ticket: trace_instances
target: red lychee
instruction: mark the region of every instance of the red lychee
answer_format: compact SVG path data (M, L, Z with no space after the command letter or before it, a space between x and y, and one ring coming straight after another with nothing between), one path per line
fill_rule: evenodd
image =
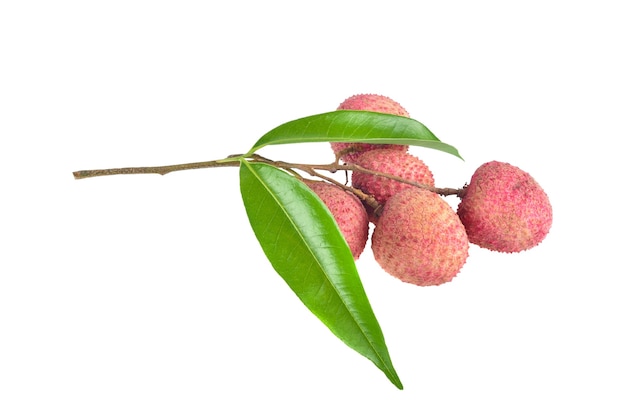
M339 105L338 110L360 110L377 112L402 116L409 117L408 112L397 102L385 96L374 94L358 94L350 97L345 100ZM331 147L336 155L340 155L340 158L345 162L354 162L355 158L362 152L377 148L391 148L405 152L408 150L408 145L355 143L331 142ZM348 148L350 151L346 152Z
M491 161L480 166L473 175L469 184L463 191L457 212L466 229L470 242L482 247L495 251L511 253L529 249L539 244L549 232L552 222L552 208L547 195L540 185L526 172L505 162Z
M425 163L417 157L411 154L390 149L376 149L362 153L355 163L366 169L399 177L403 179L429 186L434 186L434 181L433 174ZM383 204L392 196L400 191L415 186L385 177L358 171L353 171L352 176L352 185L375 198L378 203Z
M438 195L430 191L414 187L402 191L389 198L386 203L372 236L372 248L375 259L385 271L403 281L421 286L439 285L450 281L457 275L467 259L469 244L465 229L451 206Z
M304 181L318 196L328 208L333 216L351 251L354 258L357 259L363 251L369 236L369 226L368 215L364 207L359 198L354 195L333 184L326 182L310 180Z

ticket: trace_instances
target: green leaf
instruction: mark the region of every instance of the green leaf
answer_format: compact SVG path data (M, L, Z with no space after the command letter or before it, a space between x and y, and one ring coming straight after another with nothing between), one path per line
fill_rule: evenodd
M247 155L249 155L268 145L310 142L353 142L379 144L401 144L425 147L446 152L462 159L456 148L442 142L426 127L415 119L388 114L366 111L340 110L297 119L283 124L268 132L257 141Z
M340 339L350 347L369 359L384 372L390 381L401 390L402 384L392 364L381 329L364 290L349 248L330 212L320 199L301 181L281 170L263 163L252 163L242 158L240 169L240 185L242 197L250 223L265 254L274 268L311 312L315 315Z

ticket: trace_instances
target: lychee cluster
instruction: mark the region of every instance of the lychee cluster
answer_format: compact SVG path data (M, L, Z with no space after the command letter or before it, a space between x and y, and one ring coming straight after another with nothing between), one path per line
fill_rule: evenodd
M456 194L461 200L456 211L444 199L436 188L433 174L424 161L408 152L408 146L352 143L331 143L336 158L352 165L351 188L356 191L351 193L331 183L306 181L330 209L356 260L363 251L369 237L369 222L375 225L371 238L371 248L375 259L386 272L402 281L421 286L439 285L450 281L458 274L469 256L469 243L494 251L511 253L524 251L537 245L548 235L552 222L552 207L544 190L528 173L507 163L494 161L481 165L474 173L468 185L458 190ZM409 117L408 112L396 102L382 95L360 94L346 99L337 109L373 111ZM354 193L361 194L360 200Z

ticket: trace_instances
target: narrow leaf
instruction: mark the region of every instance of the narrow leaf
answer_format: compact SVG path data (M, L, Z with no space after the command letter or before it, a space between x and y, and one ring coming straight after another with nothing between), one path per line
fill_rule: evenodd
M240 190L250 223L265 254L274 268L311 312L315 315L340 339L353 349L372 361L398 389L402 389L402 384L392 364L381 329L364 290L349 248L329 211L317 196L301 181L281 170L263 163L252 163L242 159L240 170Z
M415 119L388 114L366 111L340 110L297 119L280 125L267 133L256 142L248 154L251 154L268 145L310 142L354 142L380 144L401 144L425 147L446 152L462 159L456 148L442 142L425 126Z

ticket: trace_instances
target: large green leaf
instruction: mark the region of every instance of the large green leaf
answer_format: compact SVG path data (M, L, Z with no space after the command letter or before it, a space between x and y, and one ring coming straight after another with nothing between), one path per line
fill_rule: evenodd
M402 390L402 384L392 364L381 329L364 290L349 248L329 211L317 196L301 181L281 170L263 163L252 163L242 159L240 169L240 184L242 197L250 223L265 254L278 274L283 278L300 299L333 333L350 347L369 359L382 370L393 384Z
M457 148L442 142L425 126L415 119L393 115L367 111L340 110L297 119L283 124L268 132L256 142L247 155L251 154L268 145L310 142L354 142L380 144L402 144L425 147L442 151L461 158Z

